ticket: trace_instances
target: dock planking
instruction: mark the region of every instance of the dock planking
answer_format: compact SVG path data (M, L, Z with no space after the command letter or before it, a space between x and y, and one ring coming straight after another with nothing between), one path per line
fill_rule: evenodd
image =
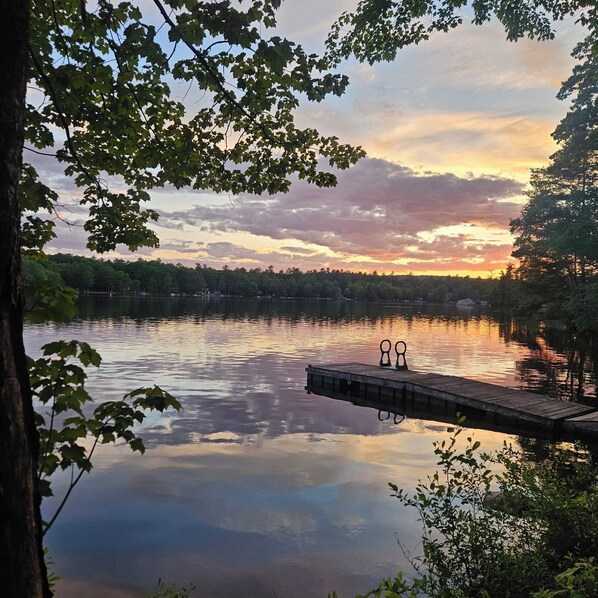
M530 392L455 376L406 370L355 363L340 363L314 366L310 365L306 368L308 383L307 389L317 393L319 387L337 394L341 391L348 395L358 395L363 398L380 397L385 393L392 392L393 402L398 395L403 401L408 396L435 402L436 408L438 405L470 408L478 412L484 412L489 416L500 416L524 428L567 433L565 434L598 437L598 412L595 407L561 400Z
M583 415L569 418L563 422L563 429L565 433L572 437L589 437L598 438L598 411L594 411Z

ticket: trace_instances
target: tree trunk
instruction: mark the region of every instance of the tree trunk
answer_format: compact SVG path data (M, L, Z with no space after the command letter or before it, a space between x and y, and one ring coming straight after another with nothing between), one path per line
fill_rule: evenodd
M36 488L36 464L38 445L22 335L23 321L22 301L20 289L20 260L19 245L20 213L17 192L22 160L24 107L27 77L28 24L29 0L0 0L0 593L7 598L34 598L51 596L47 583L41 539L41 520Z

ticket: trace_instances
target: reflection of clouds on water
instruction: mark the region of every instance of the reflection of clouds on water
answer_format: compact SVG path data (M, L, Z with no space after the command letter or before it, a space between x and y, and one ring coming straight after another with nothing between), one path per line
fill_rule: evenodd
M337 515L335 518L333 515L333 519L335 526L343 530L346 535L350 537L356 536L362 532L366 524L363 518L352 516Z
M107 447L114 473L101 471L85 480L62 522L58 538L54 537L54 551L80 561L92 556L110 570L110 575L126 581L143 556L143 571L160 571L160 575L176 575L175 579L190 579L189 568L181 571L179 557L193 565L193 578L202 581L199 572L207 568L213 573L206 576L208 587L224 558L233 572L224 585L229 593L240 572L268 568L276 579L285 562L291 561L298 581L311 572L313 550L327 562L329 572L318 581L322 585L334 572L344 578L340 588L355 576L371 579L371 569L386 560L396 544L388 526L394 531L400 520L396 506L389 503L386 481L399 477L415 479L421 470L421 460L413 459L406 477L405 464L395 457L404 451L398 436L391 443L385 437L322 436L319 442L310 442L307 435L287 435L248 446L234 443L211 443L159 446L149 450L144 457L131 460L123 449ZM385 451L388 463L369 463L369 456ZM357 547L367 546L368 558L363 557ZM421 437L421 443L429 445L430 438ZM126 571L121 561L129 563Z
M243 511L239 510L236 506L232 506L224 515L221 510L218 511L220 527L242 533L277 534L284 535L289 542L294 537L302 537L314 532L317 527L317 521L313 514L306 510L296 509L287 511L265 507L257 508L244 505Z

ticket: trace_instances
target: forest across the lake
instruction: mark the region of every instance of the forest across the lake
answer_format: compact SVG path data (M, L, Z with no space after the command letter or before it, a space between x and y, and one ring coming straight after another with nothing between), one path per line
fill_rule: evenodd
M273 267L247 269L243 267L218 269L198 264L194 267L168 263L157 260L105 260L66 254L48 255L45 261L25 259L23 266L25 284L33 287L42 282L52 282L65 284L83 293L147 294L161 296L176 294L190 295L215 294L245 297L310 298L409 301L421 301L439 303L454 303L464 298L476 302L502 303L500 279L463 276L434 276L367 273L325 268L303 272L297 268L275 271Z

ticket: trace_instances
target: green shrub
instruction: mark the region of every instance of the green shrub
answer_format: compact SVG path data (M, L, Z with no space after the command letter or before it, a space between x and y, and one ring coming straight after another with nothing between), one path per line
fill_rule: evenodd
M458 439L464 428L449 428L450 438L434 443L434 453L438 459L439 471L418 483L413 493L408 493L391 482L392 495L404 505L416 509L422 524L422 555L411 559L416 575L412 582L405 581L403 574L382 581L367 597L394 597L409 598L422 595L437 597L581 597L598 595L598 568L592 559L598 552L598 477L589 453L577 448L560 451L552 460L541 463L528 463L522 454L506 444L501 450L490 453L481 452L479 442L468 436L465 448L458 448Z

